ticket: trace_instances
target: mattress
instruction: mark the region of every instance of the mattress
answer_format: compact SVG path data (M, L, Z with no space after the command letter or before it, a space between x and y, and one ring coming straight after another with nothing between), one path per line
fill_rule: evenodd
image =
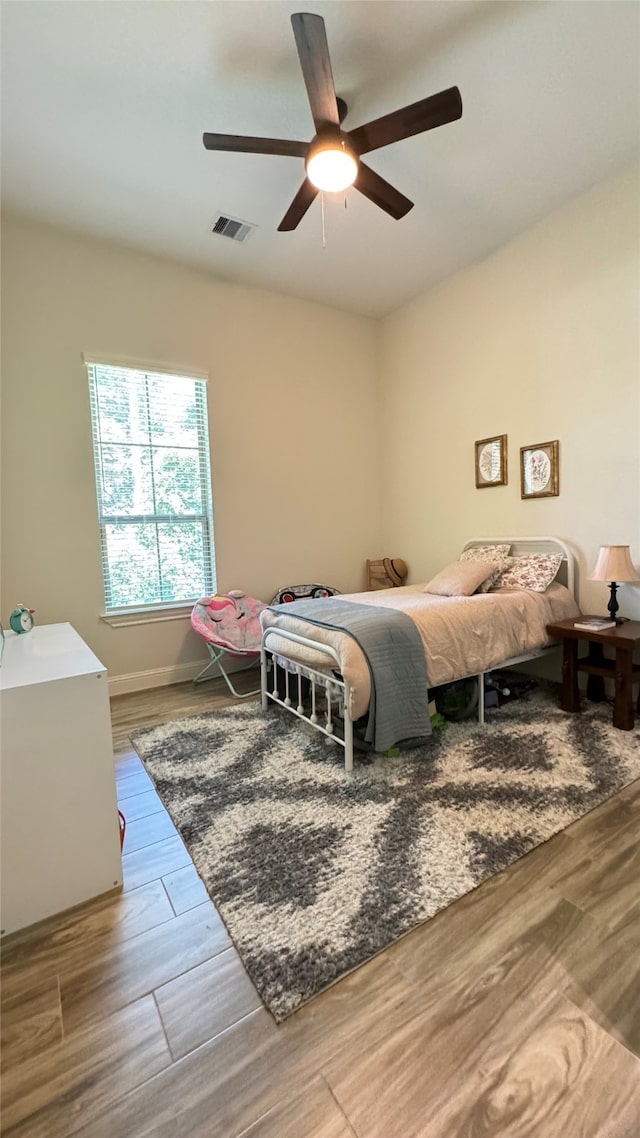
M469 675L485 672L512 658L528 654L548 646L553 642L546 632L546 625L579 615L579 607L566 586L555 582L543 593L517 589L502 589L495 592L462 597L444 597L425 593L423 584L385 590L343 595L341 599L396 609L410 617L418 628L424 649L429 687L435 687ZM370 676L366 658L353 637L334 629L313 625L284 610L266 609L259 615L263 630L274 629L266 638L265 646L269 652L323 671L331 671L333 666L322 653L291 642L278 635L278 628L336 648L339 655L341 673L350 685L352 718L357 719L367 711L370 695Z

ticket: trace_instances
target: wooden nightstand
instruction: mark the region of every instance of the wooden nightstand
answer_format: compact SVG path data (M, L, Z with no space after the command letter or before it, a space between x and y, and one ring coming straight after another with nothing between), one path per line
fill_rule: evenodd
M588 673L587 697L594 701L604 700L604 678L614 679L615 689L613 720L614 726L623 730L631 730L634 726L634 710L632 698L632 686L636 678L640 678L640 663L634 664L633 659L634 650L640 643L640 621L629 621L598 632L575 628L573 619L547 625L549 635L563 642L561 708L569 712L580 712L580 697L578 685L578 672ZM578 658L578 641L589 641L589 655ZM607 646L614 650L615 659L605 658L603 649ZM638 711L640 714L640 692L638 698Z

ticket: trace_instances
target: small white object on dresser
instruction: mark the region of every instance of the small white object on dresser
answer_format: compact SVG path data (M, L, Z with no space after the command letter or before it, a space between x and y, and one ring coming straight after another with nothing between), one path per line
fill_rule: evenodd
M106 669L69 623L37 626L25 636L7 632L0 671L1 815L1 872L0 925L4 936L122 885L122 868L110 715Z

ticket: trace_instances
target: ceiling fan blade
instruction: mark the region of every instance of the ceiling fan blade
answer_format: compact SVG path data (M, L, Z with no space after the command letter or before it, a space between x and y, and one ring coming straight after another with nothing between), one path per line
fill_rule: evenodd
M391 113L348 132L351 143L360 155L459 119L462 114L462 101L458 87L452 87Z
M371 201L396 219L402 219L413 207L413 203L369 167L360 160L357 178L354 183L355 188Z
M290 16L307 93L316 130L323 124L330 123L338 126L340 122L324 20L318 15L306 13L295 13Z
M293 200L287 212L278 227L278 231L291 231L295 229L313 202L318 193L317 188L307 179L305 179Z
M218 151L228 151L248 153L305 157L309 148L309 143L289 140L222 134L204 133L203 138L204 147L209 150Z

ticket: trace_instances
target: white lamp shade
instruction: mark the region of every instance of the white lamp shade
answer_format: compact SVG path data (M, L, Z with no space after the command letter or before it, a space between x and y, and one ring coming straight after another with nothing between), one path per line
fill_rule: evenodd
M601 546L595 567L588 579L593 580L611 582L625 582L640 581L640 577L631 560L629 545L613 545L611 546Z
M310 153L306 163L306 170L308 178L316 188L329 192L339 192L353 184L358 172L358 165L354 156L343 147L335 146L329 147L319 147Z

